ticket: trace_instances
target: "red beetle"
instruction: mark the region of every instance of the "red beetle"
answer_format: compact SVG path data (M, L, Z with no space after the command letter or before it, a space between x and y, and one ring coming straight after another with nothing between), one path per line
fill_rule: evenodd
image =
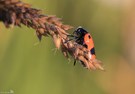
M84 29L82 27L78 27L73 33L74 39L75 37L75 42L76 42L81 45L82 45L88 49L89 51L89 56L90 60L95 60L96 58L94 44L92 37L89 32L88 32ZM76 64L76 60L75 59L74 66ZM85 66L83 62L81 61L84 66Z

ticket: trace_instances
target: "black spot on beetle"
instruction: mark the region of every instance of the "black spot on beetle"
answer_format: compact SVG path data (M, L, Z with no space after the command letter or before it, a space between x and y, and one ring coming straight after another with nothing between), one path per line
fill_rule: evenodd
M91 38L90 34L89 37L88 35L89 39Z
M95 51L94 46L90 51L92 55L94 54L95 56Z

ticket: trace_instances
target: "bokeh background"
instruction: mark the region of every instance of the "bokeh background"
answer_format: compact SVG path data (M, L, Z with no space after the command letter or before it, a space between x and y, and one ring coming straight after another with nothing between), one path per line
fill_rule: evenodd
M55 51L55 47L50 37L44 37L40 43L35 35L35 31L24 26L21 28L17 27L8 29L5 28L2 22L0 22L0 92L9 91L14 91L14 94L135 94L135 46L135 10L135 0L21 0L31 4L34 8L42 9L44 14L53 15L62 18L63 22L67 24L71 25L75 27L82 26L90 32L94 39L97 58L102 61L106 70L105 72L101 71L90 71L84 68L78 63L73 67L73 60L69 61L64 57L60 51ZM67 32L73 33L74 29L73 29Z

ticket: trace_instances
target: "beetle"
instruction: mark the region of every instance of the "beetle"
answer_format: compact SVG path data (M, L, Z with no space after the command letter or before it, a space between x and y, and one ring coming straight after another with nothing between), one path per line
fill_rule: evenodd
M73 33L74 38L75 42L83 46L88 49L89 53L89 57L91 61L92 60L96 59L95 48L94 49L94 44L91 34L83 28L82 27L78 27ZM76 59L74 62L74 66L76 63ZM83 62L81 61L84 66L85 66Z

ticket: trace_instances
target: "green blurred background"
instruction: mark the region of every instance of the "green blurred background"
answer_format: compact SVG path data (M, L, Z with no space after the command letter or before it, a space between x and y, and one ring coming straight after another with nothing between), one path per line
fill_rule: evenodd
M15 94L135 94L135 79L134 66L135 58L134 60L135 52L134 38L135 32L134 26L135 22L134 4L135 6L134 0L79 0L21 0L32 5L32 7L42 9L44 14L53 15L62 18L62 21L66 24L72 25L76 28L79 26L81 26L88 30L92 35L95 43L96 54L98 59L102 61L106 70L105 72L101 71L90 71L82 67L78 62L76 66L73 66L73 61L69 62L62 54L59 50L55 53L54 49L55 47L51 38L49 37L44 37L40 43L39 42L35 34L35 31L24 26L21 28L16 27L14 28L6 29L2 23L0 23L0 92L8 91L13 90ZM73 33L73 29L67 32Z

